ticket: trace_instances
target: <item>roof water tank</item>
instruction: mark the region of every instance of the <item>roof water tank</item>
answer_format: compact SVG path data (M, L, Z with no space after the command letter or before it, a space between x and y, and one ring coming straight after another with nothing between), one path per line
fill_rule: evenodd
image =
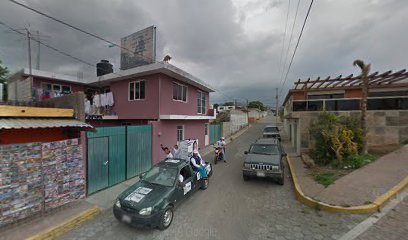
M97 70L97 75L98 77L106 74L113 73L113 65L107 60L101 60L100 62L96 64Z

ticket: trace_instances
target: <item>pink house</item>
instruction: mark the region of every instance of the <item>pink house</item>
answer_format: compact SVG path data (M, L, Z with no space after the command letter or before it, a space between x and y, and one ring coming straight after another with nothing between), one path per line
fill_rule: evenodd
M165 155L160 146L161 143L165 146L172 146L185 139L198 139L200 148L209 144L209 120L215 119L215 111L210 109L209 100L209 93L215 90L206 83L186 72L170 64L162 62L152 64L108 74L98 77L98 80L88 85L108 89L113 93L114 103L111 116L106 116L101 120L90 120L91 124L97 127L104 126L136 125L151 124L153 129L152 138L152 154L153 164L163 159Z
M160 144L170 147L185 139L198 139L200 149L209 144L209 120L215 119L215 111L209 106L209 93L215 91L211 86L188 73L168 63L159 62L100 76L90 81L71 76L43 71L32 70L33 81L29 77L28 69L24 69L11 76L8 82L9 100L28 101L33 98L40 100L81 91L87 93L87 96L97 93L112 92L114 103L107 113L98 113L98 119L87 118L87 122L97 127L140 125L152 124L152 165L163 159L165 155L161 148Z
M19 101L42 100L63 95L66 95L80 91L85 92L87 88L87 85L80 76L76 77L68 75L54 73L40 70L32 69L31 76L32 74L32 80L28 77L30 76L29 69L25 68L10 76L8 80L8 100Z

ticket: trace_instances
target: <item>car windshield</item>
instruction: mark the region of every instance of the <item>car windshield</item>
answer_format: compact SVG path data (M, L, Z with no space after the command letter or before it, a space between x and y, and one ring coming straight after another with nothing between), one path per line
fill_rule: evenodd
M250 149L250 153L257 154L275 155L279 154L279 151L277 145L263 144L253 144Z
M264 132L268 133L273 132L279 132L279 129L276 127L266 127L264 130Z
M159 185L167 186L169 187L174 185L176 179L177 173L177 169L175 168L154 167L150 170L150 172L149 170L143 178L143 181Z

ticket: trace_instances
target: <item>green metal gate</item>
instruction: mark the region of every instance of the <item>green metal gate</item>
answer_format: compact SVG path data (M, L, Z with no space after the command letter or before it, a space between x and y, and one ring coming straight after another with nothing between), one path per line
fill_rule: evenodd
M112 186L125 180L126 178L125 172L126 164L126 127L103 127L99 128L96 128L96 132L87 132L88 142L88 194L98 191L107 187Z
M210 144L214 144L217 140L218 141L221 136L221 125L219 124L211 124L210 127Z
M87 132L88 144L88 163L87 167L88 177L88 194L92 193L114 185L124 181L150 169L152 160L152 127L149 125L133 126L104 127L96 128L96 132Z
M152 160L152 127L149 125L142 126L128 126L127 129L127 179L135 176L150 169Z

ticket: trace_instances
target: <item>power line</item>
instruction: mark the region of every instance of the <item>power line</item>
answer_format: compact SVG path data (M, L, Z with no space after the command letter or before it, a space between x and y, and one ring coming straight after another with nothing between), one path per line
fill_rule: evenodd
M126 48L121 46L118 44L108 40L93 33L91 33L78 27L72 25L61 20L51 16L47 14L28 6L18 2L14 0L8 0L11 2L29 10L48 18L73 29L93 37L110 44L111 46L118 47L133 54L137 54L146 59L154 62L154 59L151 58L130 50Z
M279 72L278 74L282 77L280 77L282 80L284 71L285 66L283 65L282 67L283 54L285 46L286 35L287 31L287 25L289 16L290 8L290 0L288 2L288 7L287 12L285 25L284 36L282 43L282 47L280 56L279 65Z
M285 69L291 44L293 38L293 34L295 25L297 18L300 2L300 0L298 0L298 1L295 14L294 20L292 26L291 32L288 45L283 64L282 73L281 79L279 85L283 81L283 77L284 69Z
M70 54L60 50L41 41L36 39L36 38L30 36L29 38L34 41L37 42L42 45L65 56L76 60L82 63L97 69L105 70L101 68L99 68L93 64L81 59L74 56ZM26 36L26 34L12 27L1 21L0 20L0 24L4 26L10 30L24 36ZM123 76L121 75L116 73L112 73L119 76Z
M301 39L302 33L303 35L304 28L311 10L314 0L311 0L311 2L308 9L307 13L305 17L301 31L298 38L297 43L294 50L293 54L291 58L290 65L289 63L288 69L286 73L285 78L282 84L281 90L280 94L281 93L285 84L287 80L288 75L293 62L293 60L295 56L297 49Z

